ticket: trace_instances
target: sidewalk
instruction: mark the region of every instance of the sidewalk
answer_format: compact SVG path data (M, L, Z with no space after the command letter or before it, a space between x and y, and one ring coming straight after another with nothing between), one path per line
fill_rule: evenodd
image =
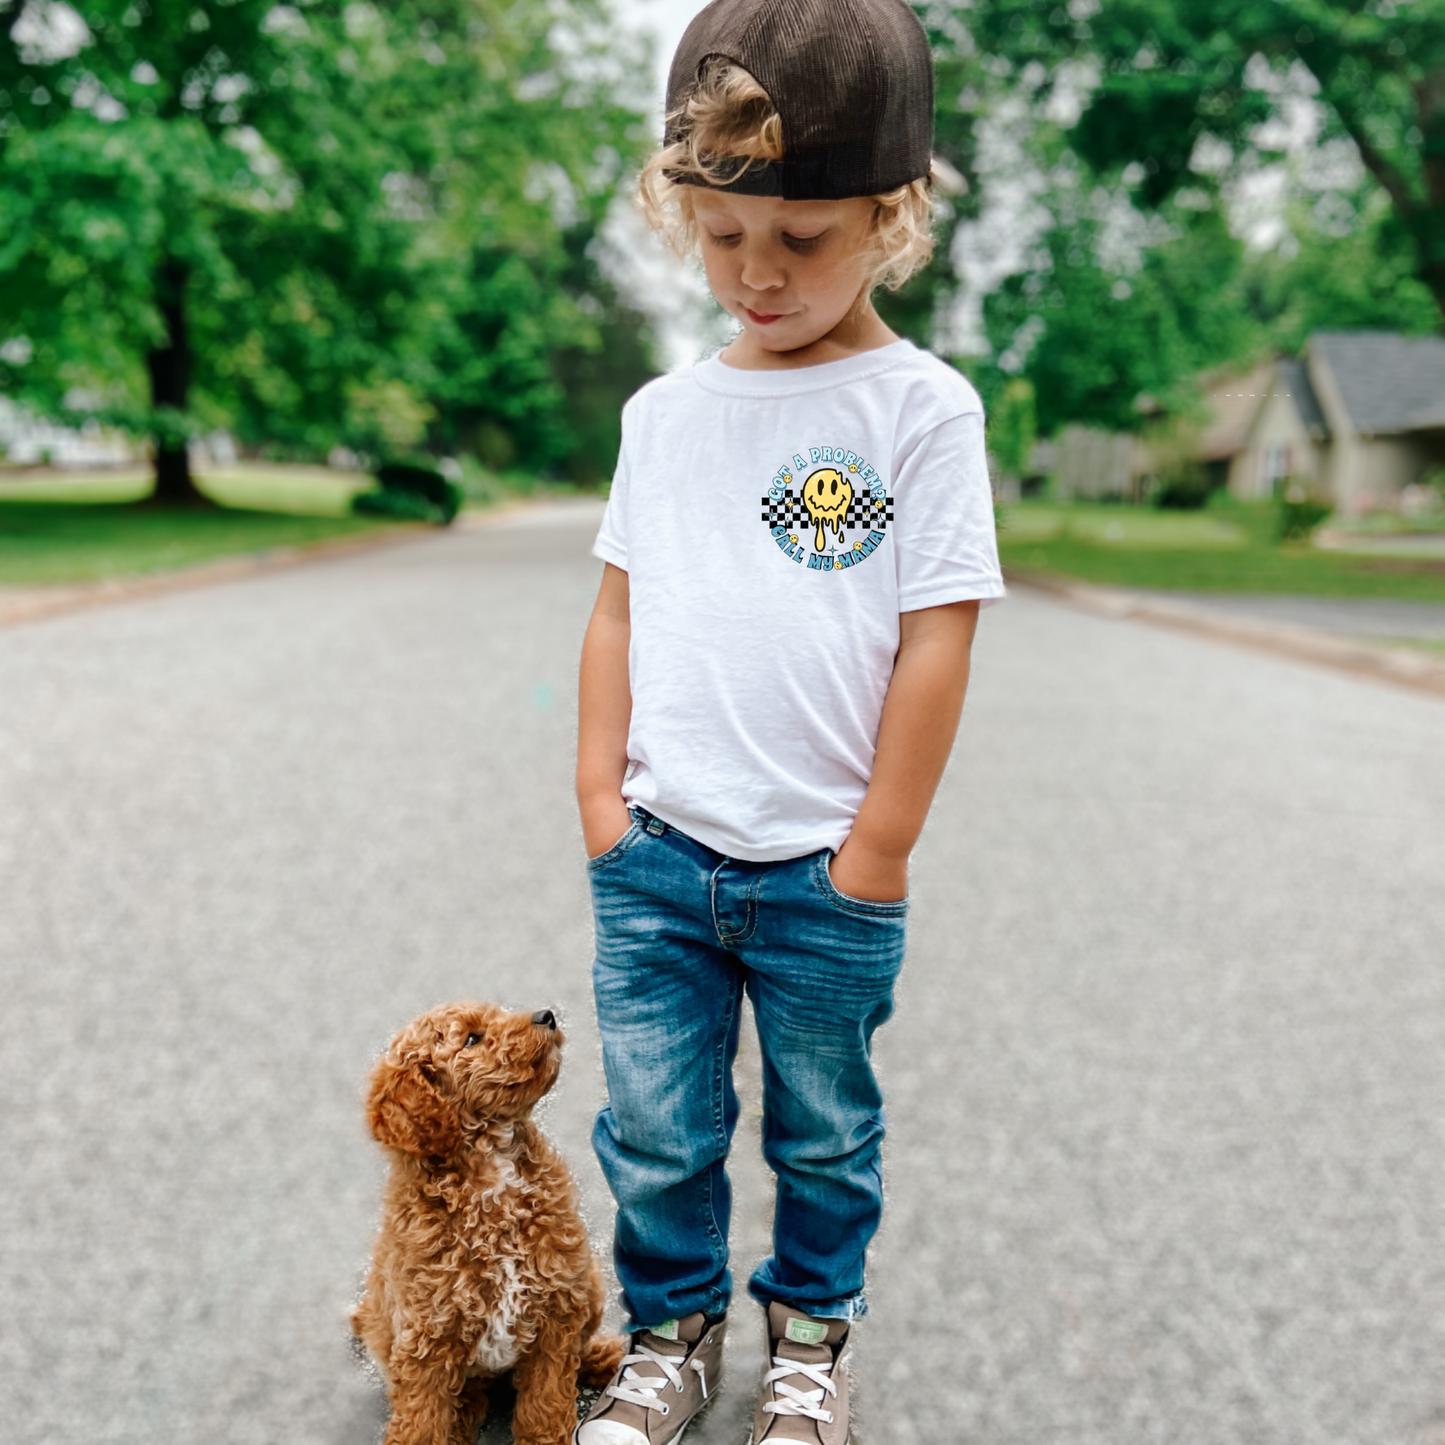
M400 522L355 534L292 547L280 547L226 557L188 567L128 575L95 582L0 587L0 629L71 612L242 579L311 562L346 557L378 548L440 535L445 531L423 523ZM453 525L453 530L470 531L489 527L544 504L525 500L463 511Z
M1145 592L1147 596L1164 601L1179 601L1212 613L1351 637L1387 646L1403 643L1437 644L1445 649L1445 603L1416 602L1382 598L1273 595Z
M276 548L242 554L178 569L137 574L84 583L17 586L0 586L0 627L19 625L52 616L125 601L157 596L184 589L237 580L323 558L345 556L415 537L423 528L416 524L402 524L396 527L322 541L304 546Z
M1042 573L1010 568L1005 570L1008 582L1042 590L1096 615L1139 620L1319 664L1445 697L1445 651L1437 658L1425 650L1398 645L1393 639L1445 643L1445 606L1366 599L1167 593L1106 587Z

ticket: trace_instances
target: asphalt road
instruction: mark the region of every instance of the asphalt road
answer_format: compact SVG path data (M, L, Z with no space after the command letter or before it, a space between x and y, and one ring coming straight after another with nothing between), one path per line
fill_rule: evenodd
M1130 622L1107 621L1023 592L984 617L962 738L914 867L911 959L878 1055L890 1102L887 1221L872 1258L872 1316L858 1329L859 1440L869 1445L1445 1445L1445 706L1435 699ZM0 632L0 1436L25 1445L367 1445L384 1419L378 1388L353 1359L345 1325L374 1227L382 1162L359 1121L362 1078L393 1029L427 1005L470 994L559 1011L572 1041L548 1125L575 1165L604 1250L608 1203L586 1139L601 1080L589 1002L589 916L570 782L575 654L599 569L586 553L595 511L583 508ZM756 1154L756 1055L745 1050L734 1245L741 1274L766 1247L768 1190ZM741 1445L761 1354L754 1310L738 1307L729 1388L687 1445Z
M1169 602L1186 602L1198 608L1257 621L1383 641L1445 642L1445 603L1413 602L1373 598L1347 598L1171 592L1152 592L1147 595Z

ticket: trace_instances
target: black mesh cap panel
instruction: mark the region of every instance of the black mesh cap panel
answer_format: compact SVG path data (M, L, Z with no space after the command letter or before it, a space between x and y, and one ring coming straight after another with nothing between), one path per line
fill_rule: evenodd
M747 70L767 92L781 119L785 157L779 162L751 164L725 188L743 193L776 195L786 199L838 199L882 193L927 175L932 156L933 70L926 36L916 15L903 0L715 0L696 16L679 43L670 71L667 98L668 117L677 116L696 84L704 62L719 55ZM681 138L670 119L667 142ZM693 178L679 172L671 178L689 183Z

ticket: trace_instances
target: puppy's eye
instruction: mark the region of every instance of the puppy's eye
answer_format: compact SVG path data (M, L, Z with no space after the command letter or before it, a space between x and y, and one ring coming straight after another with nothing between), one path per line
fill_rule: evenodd
M485 1036L483 1033L473 1032L468 1035L465 1042L464 1047L469 1048L473 1047L485 1041Z

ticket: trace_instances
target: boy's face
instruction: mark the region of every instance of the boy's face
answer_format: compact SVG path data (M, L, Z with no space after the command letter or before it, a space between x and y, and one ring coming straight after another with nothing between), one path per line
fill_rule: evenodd
M708 283L719 304L739 321L750 338L765 351L784 352L807 346L827 335L851 312L863 289L871 256L870 231L874 202L867 197L833 201L793 201L728 193L695 187L693 204Z

